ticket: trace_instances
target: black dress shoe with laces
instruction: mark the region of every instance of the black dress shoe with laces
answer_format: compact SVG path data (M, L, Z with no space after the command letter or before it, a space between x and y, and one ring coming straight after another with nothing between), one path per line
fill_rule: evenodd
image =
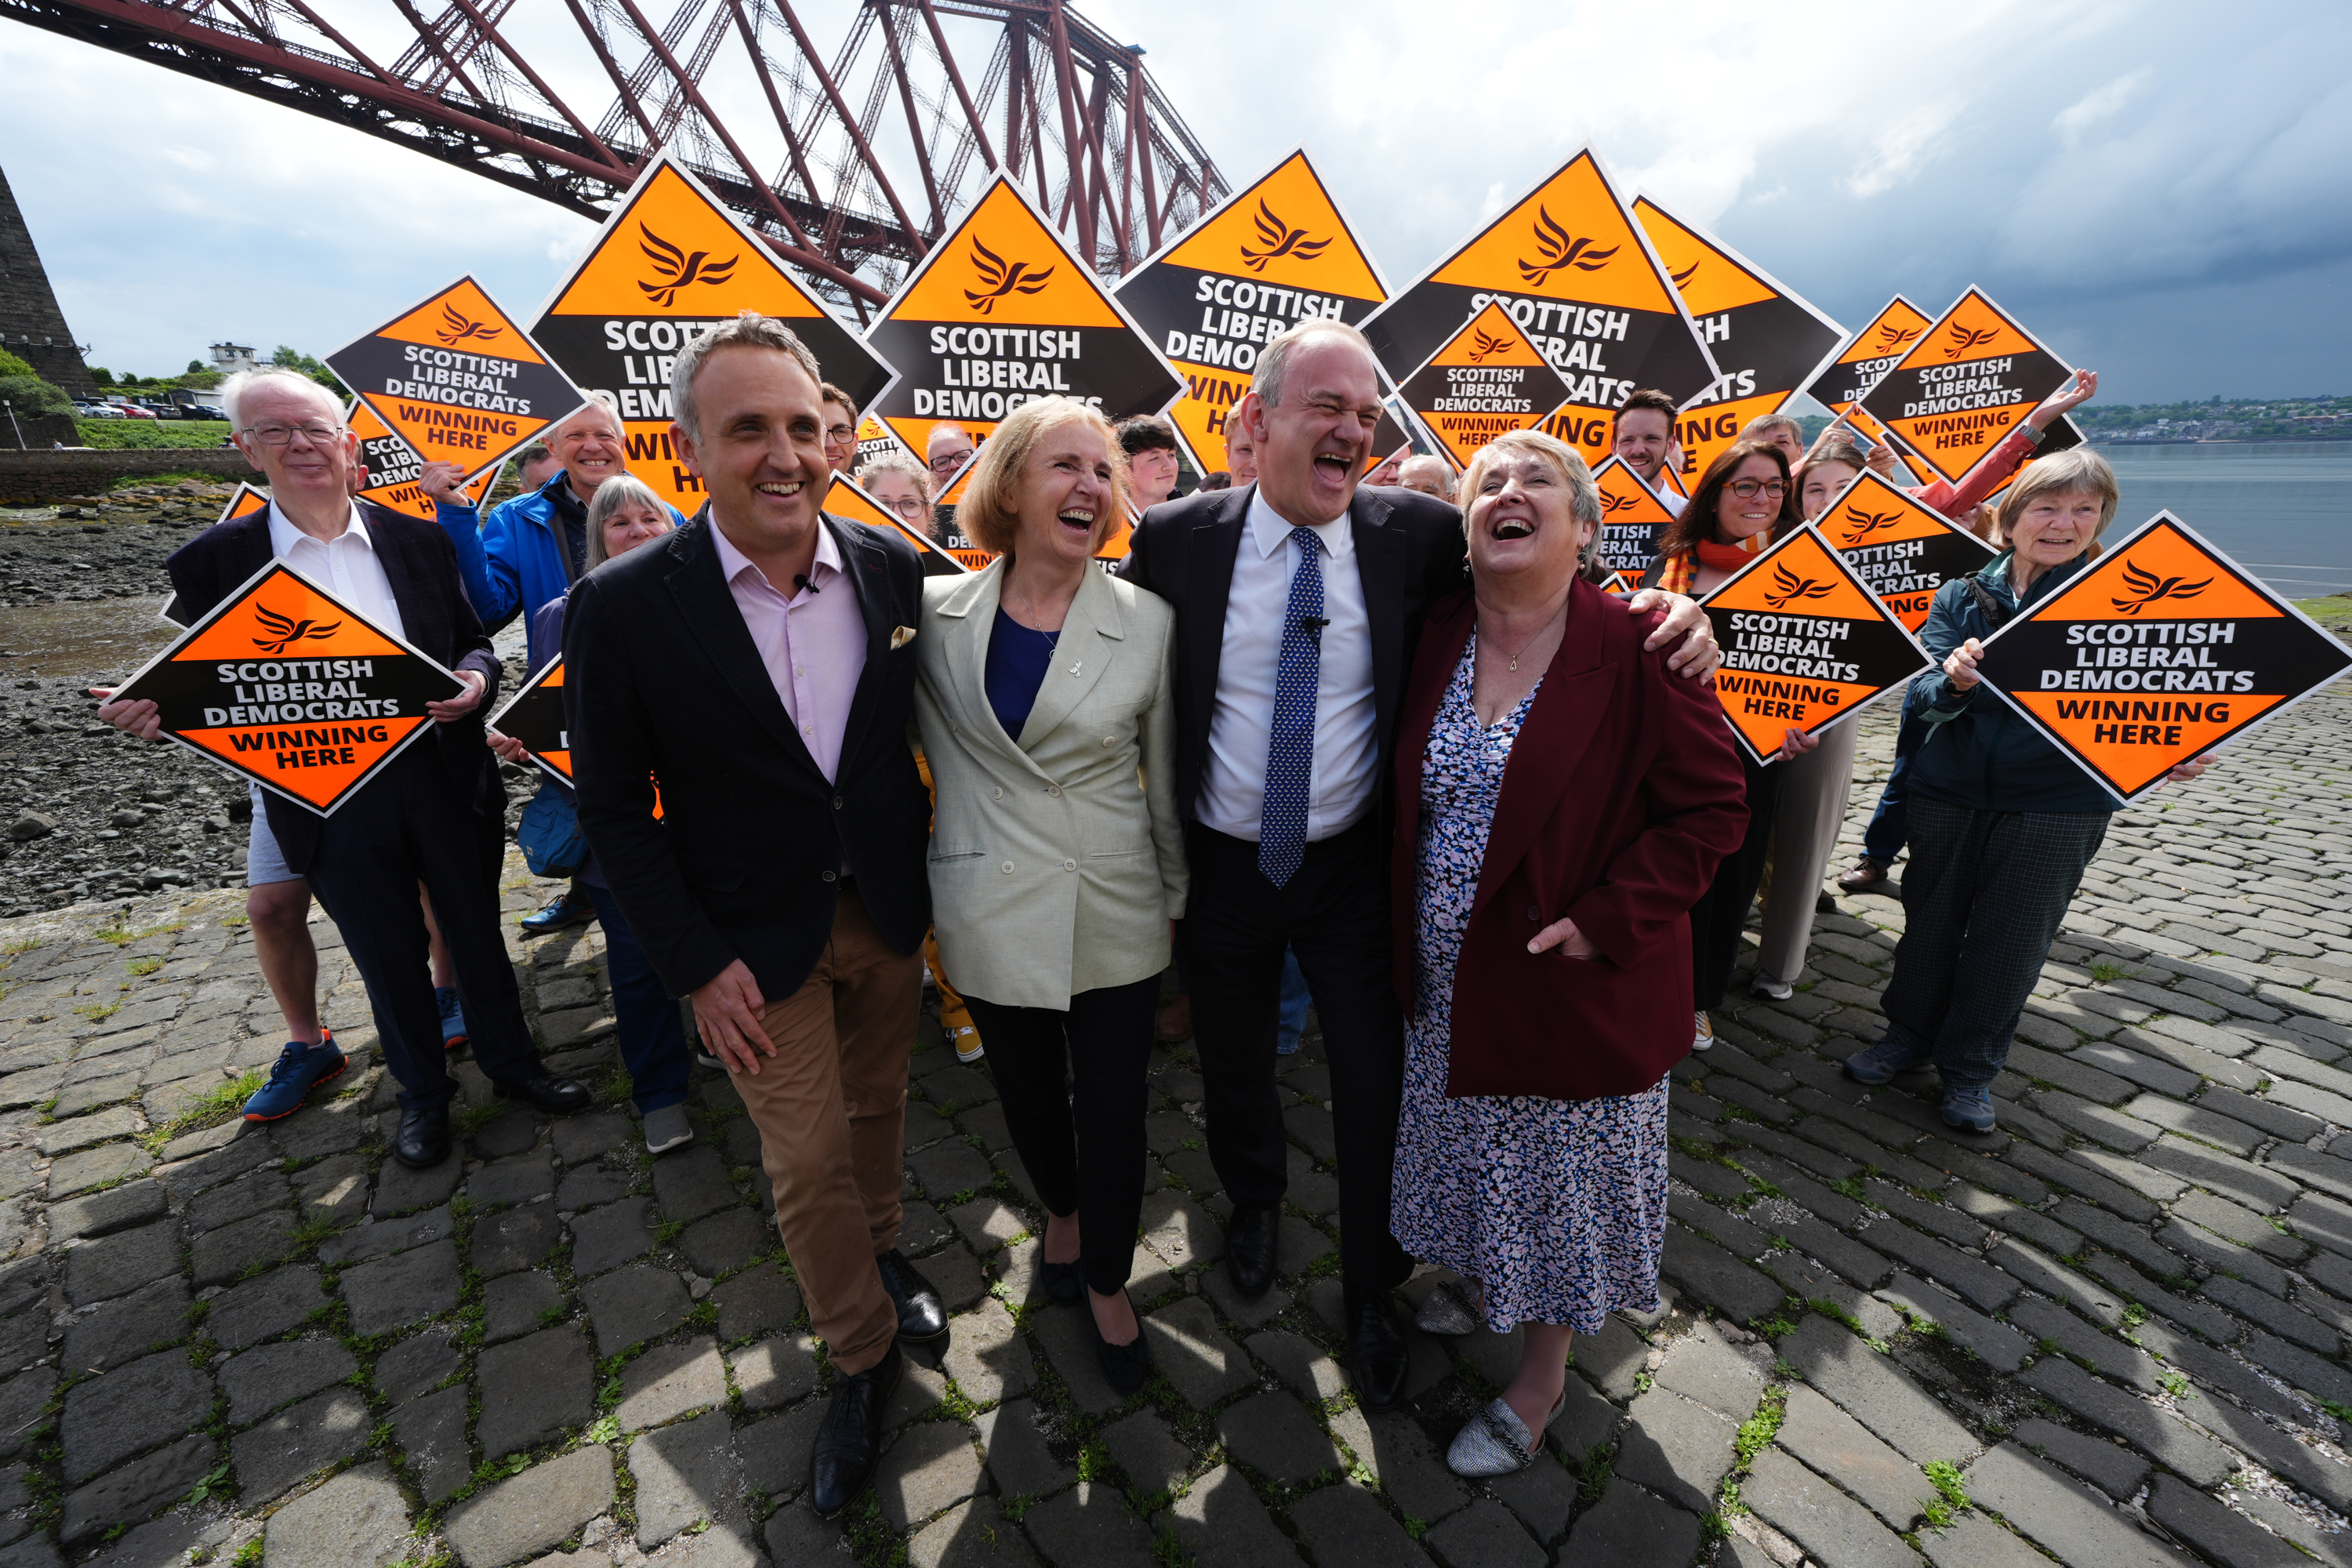
M1226 1254L1229 1271L1235 1289L1244 1298L1260 1297L1270 1288L1275 1273L1279 1213L1278 1206L1265 1205L1237 1209L1226 1231Z
M844 1513L870 1483L881 1451L885 1410L903 1374L905 1358L894 1342L880 1363L861 1373L842 1376L836 1381L831 1403L817 1432L811 1460L811 1507L820 1520L830 1521Z
M896 1248L877 1258L877 1265L884 1285L897 1310L898 1342L909 1343L929 1343L944 1338L949 1331L947 1312L937 1289Z
M452 1148L448 1114L446 1105L409 1110L403 1116L391 1152L395 1160L411 1168L424 1169L438 1166L449 1157Z
M555 1114L569 1114L588 1109L594 1098L587 1086L574 1079L560 1077L541 1071L521 1083L494 1082L493 1089L499 1098L523 1100L539 1110Z
M1344 1363L1361 1404L1371 1411L1382 1411L1394 1407L1401 1399L1409 1364L1408 1350L1385 1292L1355 1304L1349 1314L1350 1331Z
M526 934L536 936L595 920L596 912L591 899L575 885L559 894L541 909L522 918L519 923Z

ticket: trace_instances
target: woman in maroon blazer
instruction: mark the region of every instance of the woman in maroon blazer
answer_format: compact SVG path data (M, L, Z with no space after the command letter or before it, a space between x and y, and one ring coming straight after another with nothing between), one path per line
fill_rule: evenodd
M1598 1331L1611 1310L1654 1308L1667 1199L1665 1071L1690 1048L1691 966L1687 911L1745 830L1741 772L1715 696L1641 647L1655 616L1637 617L1577 573L1599 530L1600 497L1581 459L1556 438L1521 431L1477 453L1463 482L1474 591L1431 605L1401 715L1392 868L1396 984L1409 1021L1405 1090L1394 1175L1392 1230L1408 1251L1477 1282L1486 1323L1500 1333L1525 1325L1517 1377L1454 1442L1448 1461L1459 1474L1490 1477L1525 1467L1561 1403L1570 1336ZM1423 1304L1421 1326L1446 1333L1475 1328L1467 1300L1448 1288Z

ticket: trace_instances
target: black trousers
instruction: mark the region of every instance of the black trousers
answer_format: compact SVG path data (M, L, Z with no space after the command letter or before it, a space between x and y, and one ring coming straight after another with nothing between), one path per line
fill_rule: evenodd
M1178 937L1184 954L1205 1095L1208 1151L1235 1210L1278 1205L1286 1189L1286 1132L1276 1082L1276 1046L1285 949L1295 950L1319 1018L1329 1064L1341 1205L1341 1269L1350 1303L1387 1291L1409 1276L1411 1261L1391 1233L1391 1186L1403 1079L1403 1027L1392 988L1387 847L1376 813L1337 837L1306 845L1303 862L1286 886L1276 889L1257 868L1258 846L1193 824L1186 830L1192 884Z
M1079 1215L1084 1276L1089 1288L1101 1295L1116 1294L1130 1277L1142 1195L1148 1058L1153 1041L1159 976L1074 994L1067 1011L1003 1005L969 994L964 995L985 1046L1014 1147L1046 1208L1055 1215Z
M1779 762L1760 767L1742 755L1749 822L1741 846L1720 862L1712 884L1690 910L1696 1009L1711 1012L1720 1006L1739 951L1748 910L1754 902L1771 847L1775 812L1785 764Z
M321 824L317 851L303 876L341 935L365 984L387 1068L401 1087L399 1101L405 1110L446 1105L457 1086L448 1072L428 962L428 939L416 892L424 883L454 963L474 1059L489 1079L511 1083L526 1081L539 1070L540 1056L524 1019L512 966L500 932L496 881L502 856L502 825L484 822L465 807L429 736L410 748Z

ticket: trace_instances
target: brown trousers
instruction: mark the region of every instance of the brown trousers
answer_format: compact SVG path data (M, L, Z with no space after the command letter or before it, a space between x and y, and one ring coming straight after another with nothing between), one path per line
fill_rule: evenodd
M903 1141L908 1058L919 1008L920 957L896 952L879 934L853 888L841 895L830 941L809 978L793 996L767 1003L761 1020L777 1055L760 1058L758 1073L738 1073L732 1079L761 1135L763 1166L771 1179L781 1235L807 1304L813 1332L825 1342L833 1366L852 1374L880 1363L895 1338L898 1317L874 1261L895 1244L902 1219Z

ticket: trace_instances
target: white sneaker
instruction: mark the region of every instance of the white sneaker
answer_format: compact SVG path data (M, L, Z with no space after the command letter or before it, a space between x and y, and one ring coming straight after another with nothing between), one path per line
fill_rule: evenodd
M968 1065L983 1058L985 1052L975 1026L968 1025L949 1030L949 1037L960 1063Z
M1775 1000L1789 999L1793 994L1793 984L1773 979L1759 971L1753 977L1750 989L1752 994L1759 997Z
M1714 1034L1708 1015L1704 1011L1695 1011L1695 1039L1692 1048L1694 1052L1703 1052L1708 1050L1714 1042Z
M657 1155L692 1142L696 1135L682 1106L675 1105L645 1113L643 1131L648 1153Z

